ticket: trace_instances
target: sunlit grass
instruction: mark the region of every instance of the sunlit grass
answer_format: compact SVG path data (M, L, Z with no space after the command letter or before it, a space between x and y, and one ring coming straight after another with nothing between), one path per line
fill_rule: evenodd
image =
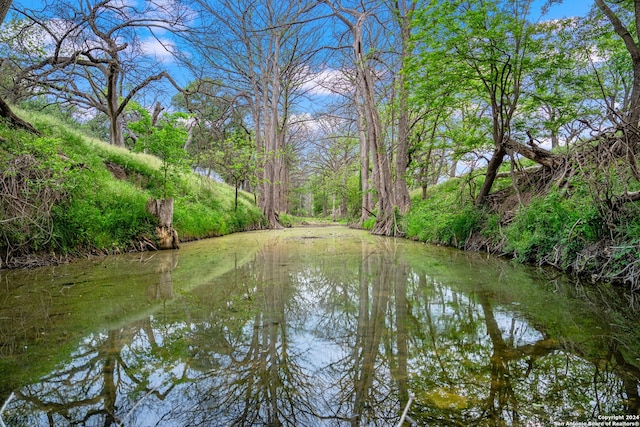
M55 182L66 195L52 210L53 227L50 238L44 237L31 248L22 248L23 252L41 250L66 253L79 250L120 251L136 248L140 239L153 239L156 220L145 211L148 198L161 198L164 192L161 160L153 155L132 152L125 148L113 146L97 138L88 136L57 118L46 114L14 108L15 112L42 132L42 137L0 126L0 133L8 142L0 151L0 160L26 154L35 155L45 168L56 168L61 179ZM239 192L238 209L234 209L235 201L235 188L186 170L173 170L169 173L167 185L171 192L168 196L175 199L174 226L182 238L196 239L261 227L263 219L260 210L255 206L253 194ZM20 239L19 233L10 234ZM121 176L112 172L116 168Z

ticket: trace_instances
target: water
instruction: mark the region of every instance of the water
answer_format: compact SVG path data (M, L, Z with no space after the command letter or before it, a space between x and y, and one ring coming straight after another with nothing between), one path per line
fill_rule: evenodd
M186 244L178 251L139 254L89 260L66 266L0 273L0 403L6 403L0 419L6 426L280 426L396 426L409 401L406 425L451 426L481 426L616 425L639 425L640 334L634 300L610 288L576 285L551 272L539 271L481 254L459 252L403 240L377 237L338 226L245 233Z

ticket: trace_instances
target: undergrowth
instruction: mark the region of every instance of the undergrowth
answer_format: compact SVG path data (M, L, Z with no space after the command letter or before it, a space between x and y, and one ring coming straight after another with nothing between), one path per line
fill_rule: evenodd
M133 153L123 148L111 146L97 139L86 136L50 116L16 109L18 113L43 133L41 138L29 133L10 129L0 122L0 172L0 178L7 188L16 188L15 193L4 195L20 202L6 207L0 227L0 266L22 265L18 259L37 254L65 255L88 252L121 252L138 248L140 240L153 238L156 220L145 211L148 198L161 198L162 188L161 162L153 156ZM234 207L234 188L187 171L171 175L169 184L175 196L174 227L182 239L196 239L263 227L263 218L260 211L254 204L252 195L241 194L237 211ZM24 183L19 190L14 182Z
M521 204L510 212L500 208L490 211L485 207L476 207L468 190L468 181L458 178L449 180L429 190L425 199L414 197L411 209L405 216L403 224L408 238L430 243L457 247L462 249L483 250L511 257L517 262L550 265L593 281L623 282L633 289L640 289L640 207L631 204L616 214L616 221L612 222L603 212L604 207L595 202L585 183L575 182L571 192L554 188L547 192L533 195L527 204Z
M417 240L434 244L440 244L462 248L471 234L480 230L482 222L485 216L483 212L475 208L471 199L465 190L467 182L456 178L447 181L431 189L425 199L414 197L410 211L404 216L404 225L406 237Z

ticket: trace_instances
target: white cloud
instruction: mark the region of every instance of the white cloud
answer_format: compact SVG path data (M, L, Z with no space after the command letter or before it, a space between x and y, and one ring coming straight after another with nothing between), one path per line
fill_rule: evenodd
M172 41L165 39L158 39L151 37L142 41L140 47L143 52L148 55L155 57L159 61L165 63L170 63L174 61L173 51L175 53L176 46Z
M327 69L315 74L301 87L310 95L315 96L322 96L338 94L344 94L352 91L352 85L347 75L341 70Z
M308 132L312 132L317 131L320 127L318 120L313 117L310 113L305 112L298 114L292 114L289 121L293 128L295 132L299 132L303 131Z

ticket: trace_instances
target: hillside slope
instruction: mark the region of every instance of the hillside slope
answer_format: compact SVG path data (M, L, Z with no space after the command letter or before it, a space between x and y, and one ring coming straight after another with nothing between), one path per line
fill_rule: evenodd
M153 245L155 221L146 211L146 202L150 197L159 198L162 194L163 177L160 171L161 161L155 157L131 152L89 137L47 115L17 110L19 114L41 131L43 136L15 130L0 122L0 268L31 266L92 254L117 253L145 249ZM253 196L244 192L240 195L238 209L234 211L234 188L188 171L170 173L167 184L169 195L175 198L174 225L182 241L209 237L262 227L264 220L260 210L255 206Z
M589 281L619 283L632 290L640 290L640 204L627 203L612 215L611 208L598 201L601 181L591 182L582 178L574 178L567 185L542 188L532 180L525 184L514 185L509 177L504 177L497 182L489 203L481 207L474 206L474 191L481 183L482 178L459 177L430 188L425 199L415 196L410 210L403 220L407 238L430 243L451 246L467 250L478 250L512 258L520 262L551 266Z

